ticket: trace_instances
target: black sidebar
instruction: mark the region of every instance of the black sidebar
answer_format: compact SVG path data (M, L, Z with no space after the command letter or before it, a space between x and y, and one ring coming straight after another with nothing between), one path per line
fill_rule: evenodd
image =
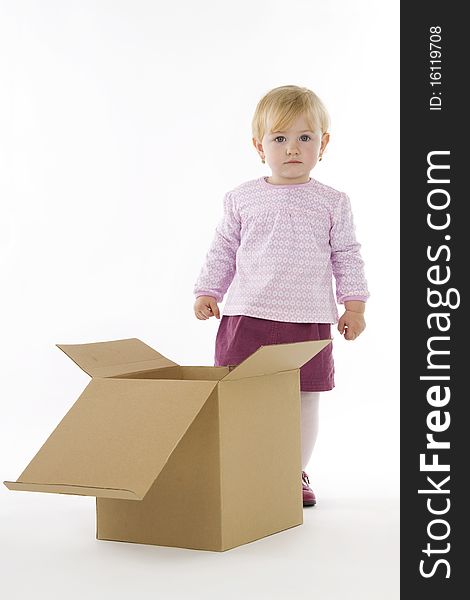
M470 564L467 547L468 517L464 512L470 502L470 492L465 492L470 462L470 423L467 417L470 398L467 381L470 377L468 286L470 255L470 196L464 180L470 176L470 138L468 88L469 26L462 3L431 1L419 4L401 2L401 256L401 598L405 600L458 599L469 596Z

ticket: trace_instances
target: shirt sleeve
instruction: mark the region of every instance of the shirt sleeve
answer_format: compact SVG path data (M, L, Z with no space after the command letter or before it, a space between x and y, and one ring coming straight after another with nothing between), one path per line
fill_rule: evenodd
M354 222L349 198L346 194L342 193L334 215L330 233L331 259L332 269L336 285L336 301L341 304L351 299L366 301L370 296L364 272L364 264L360 252L361 245L356 241Z
M223 215L218 224L210 247L206 255L204 263L194 286L193 291L196 297L203 295L211 296L215 298L217 302L221 302L234 277L236 269L236 255L240 242L240 220L231 193L227 192L224 197L223 204Z

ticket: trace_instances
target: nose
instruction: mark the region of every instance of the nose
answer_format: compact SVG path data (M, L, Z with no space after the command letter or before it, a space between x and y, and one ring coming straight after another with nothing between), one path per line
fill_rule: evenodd
M289 156L293 155L297 155L299 154L299 150L297 144L293 142L291 142L287 147L286 151Z

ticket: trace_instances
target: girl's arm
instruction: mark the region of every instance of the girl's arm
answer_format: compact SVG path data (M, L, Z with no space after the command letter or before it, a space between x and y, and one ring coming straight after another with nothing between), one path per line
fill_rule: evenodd
M217 226L212 243L206 255L205 260L193 289L195 296L213 296L217 302L221 302L235 274L236 268L236 253L240 243L240 232L241 226L232 195L229 191L224 197L223 204L223 215Z
M331 261L332 269L336 284L336 297L339 304L350 302L365 302L370 296L364 272L364 264L360 252L360 245L356 239L352 212L349 197L342 192L337 208L333 216L333 222L330 231Z
M368 288L363 269L364 264L360 252L360 245L356 239L353 218L349 199L346 194L342 194L334 219L333 225L330 232L331 256L332 268L336 283L336 293L338 303L344 303L345 311L338 321L338 330L346 340L354 340L362 333L366 326L364 317L365 303L369 296Z
M355 313L364 314L365 310L365 301L355 301L349 300L351 301L344 301L344 304L346 311L355 312Z

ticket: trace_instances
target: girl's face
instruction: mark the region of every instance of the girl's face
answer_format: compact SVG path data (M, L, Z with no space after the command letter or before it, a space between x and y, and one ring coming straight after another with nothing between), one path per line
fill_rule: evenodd
M322 134L319 128L315 131L310 130L306 118L301 115L290 126L288 130L271 132L268 122L268 132L263 137L261 144L253 138L253 142L261 157L265 159L272 171L269 183L278 184L285 184L304 183L308 181L310 172L316 164L320 155L325 148L329 140L329 133Z

